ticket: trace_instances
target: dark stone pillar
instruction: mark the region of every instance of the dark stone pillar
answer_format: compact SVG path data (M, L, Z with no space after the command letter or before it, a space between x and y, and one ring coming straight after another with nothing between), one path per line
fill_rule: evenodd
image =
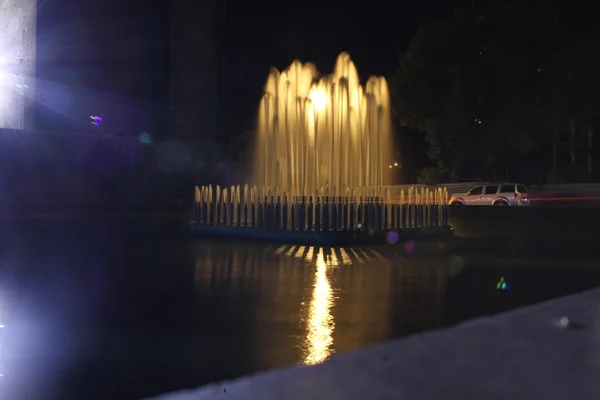
M0 59L0 82L2 93L0 97L0 128L19 129L34 129L35 122L33 113L34 99L36 44L37 9L35 0L5 0L0 5L0 33L2 44Z

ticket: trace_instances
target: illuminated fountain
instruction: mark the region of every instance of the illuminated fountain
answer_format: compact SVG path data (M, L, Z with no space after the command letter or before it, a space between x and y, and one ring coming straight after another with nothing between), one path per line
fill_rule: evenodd
M387 83L383 77L371 77L362 88L355 67L348 54L342 53L338 58L332 75L320 78L314 65L295 61L283 72L271 70L260 105L254 169L254 183L227 187L209 185L196 188L192 233L199 235L220 236L289 241L308 244L394 243L408 235L426 235L447 231L447 192L441 188L389 186L389 165L392 155L390 105Z
M324 190L329 196L344 196L347 188L370 187L376 188L388 183L386 165L392 156L390 105L387 81L382 77L370 77L364 88L360 84L356 67L347 53L340 53L332 75L320 78L314 64L295 61L284 71L272 70L267 80L263 97L260 104L257 147L255 161L255 180L258 186L289 189L302 196L314 195L318 190Z

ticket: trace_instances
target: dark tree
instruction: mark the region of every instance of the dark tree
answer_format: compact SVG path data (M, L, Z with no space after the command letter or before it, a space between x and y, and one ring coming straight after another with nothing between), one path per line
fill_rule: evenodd
M457 175L468 154L478 146L479 133L476 125L478 100L476 74L478 50L477 33L478 21L465 15L453 20L442 20L430 22L420 27L406 54L401 57L399 73L393 77L390 82L395 116L400 125L424 132L430 146L429 157L441 169L448 167L451 175Z
M429 157L437 170L447 174L439 179L455 179L474 170L482 178L495 179L499 169L516 161L518 155L531 158L537 152L553 153L554 169L556 172L561 145L565 142L563 133L575 124L591 126L589 122L597 103L596 77L592 75L597 66L590 56L595 40L588 35L586 41L581 40L582 34L567 35L564 23L549 10L524 4L508 5L504 4L488 11L485 17L477 17L471 14L458 12L453 19L433 21L421 26L412 41L408 52L401 56L399 71L390 81L395 118L400 125L424 132L430 146ZM571 164L576 156L571 149Z

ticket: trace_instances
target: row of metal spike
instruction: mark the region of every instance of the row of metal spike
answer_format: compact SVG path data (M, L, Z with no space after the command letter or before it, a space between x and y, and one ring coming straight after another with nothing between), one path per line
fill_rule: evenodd
M259 197L257 189L245 185L242 193L239 186L222 189L218 186L214 192L212 186L196 187L195 221L203 225L232 226L316 231L333 230L379 230L413 228L441 227L447 223L447 209L443 189L433 191L409 189L405 198L412 200L404 204L391 198L389 189L383 190L383 196L376 196L377 192L367 188L359 191L355 189L353 193L366 193L371 195L342 197L316 196L290 196L287 191L283 195L274 195L268 190L263 190Z
M346 188L343 196L331 196L331 193L336 193L335 188L322 187L317 191L309 194L296 188L285 190L275 187L263 186L259 188L255 185L246 184L222 188L219 184L214 187L210 185L195 188L195 201L207 203L219 202L237 204L251 204L283 202L288 203L316 202L320 199L324 199L348 202L349 203L382 202L386 204L435 205L447 205L448 193L446 188L438 188L432 189L424 187L411 187L400 190L399 195L392 196L392 191L390 187L382 188L372 187Z

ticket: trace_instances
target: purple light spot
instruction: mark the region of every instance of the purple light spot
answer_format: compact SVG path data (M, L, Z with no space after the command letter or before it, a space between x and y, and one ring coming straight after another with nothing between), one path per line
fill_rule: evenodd
M393 231L389 231L387 235L387 242L390 244L395 244L397 243L399 239L399 235L398 232Z
M98 127L102 121L103 119L102 117L96 116L89 116L91 124Z

